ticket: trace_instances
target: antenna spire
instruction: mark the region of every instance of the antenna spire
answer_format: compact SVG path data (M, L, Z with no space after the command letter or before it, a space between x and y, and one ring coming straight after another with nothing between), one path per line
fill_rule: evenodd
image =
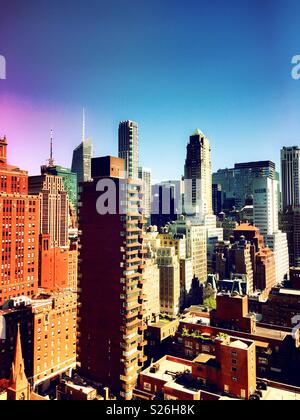
M53 131L51 128L50 135L50 156L48 160L48 166L51 167L55 166L55 163L53 157Z
M86 138L86 120L85 113L85 109L83 106L82 122L82 142L84 142Z

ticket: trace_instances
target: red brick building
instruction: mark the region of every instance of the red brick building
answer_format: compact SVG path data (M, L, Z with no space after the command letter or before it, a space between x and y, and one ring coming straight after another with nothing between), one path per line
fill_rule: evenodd
M6 138L0 140L0 228L1 258L0 301L0 307L10 298L24 295L32 297L37 292L38 284L38 245L39 223L39 201L36 197L28 195L28 176L26 171L23 171L18 168L7 164L7 143Z

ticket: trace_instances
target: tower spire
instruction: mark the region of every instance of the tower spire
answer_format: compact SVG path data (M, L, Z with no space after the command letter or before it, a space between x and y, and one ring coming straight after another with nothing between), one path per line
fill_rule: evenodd
M51 128L50 135L50 156L48 160L48 166L51 167L55 166L55 163L53 157L53 131Z
M83 106L82 122L82 142L84 142L86 138L86 120L85 113L85 109Z
M30 400L30 386L25 373L25 366L22 351L20 324L18 323L16 342L14 358L12 366L11 378L10 382L10 386L8 389L8 400Z

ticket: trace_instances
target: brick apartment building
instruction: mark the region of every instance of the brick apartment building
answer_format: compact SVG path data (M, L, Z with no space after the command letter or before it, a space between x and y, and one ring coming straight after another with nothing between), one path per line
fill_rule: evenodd
M80 184L79 217L79 326L78 346L80 375L110 388L115 395L127 400L132 398L132 392L136 385L138 374L142 369L145 359L143 350L145 345L144 334L146 327L143 321L144 314L143 305L145 297L143 290L143 241L144 219L140 210L142 195L141 180L124 180L122 176L124 172L124 160L111 157L92 159L92 172L93 182ZM108 185L114 193L110 202L116 210L104 215L99 214L96 209L97 199L105 202L106 194L102 195L107 188L98 187L102 183ZM118 211L121 204L123 211Z
M23 295L31 297L37 292L38 284L38 245L39 223L39 201L36 197L28 195L28 173L16 167L7 164L7 140L4 138L0 140L0 243L2 244L1 261L0 300L1 307L7 299Z
M137 397L142 396L152 399L150 394L169 400L196 400L212 398L213 399L220 398L223 394L235 398L248 399L255 393L256 387L256 357L255 342L248 340L230 337L216 339L215 346L216 350L214 355L199 353L194 360L190 360L169 356L165 356L161 359L153 364L140 374L140 384L136 393Z

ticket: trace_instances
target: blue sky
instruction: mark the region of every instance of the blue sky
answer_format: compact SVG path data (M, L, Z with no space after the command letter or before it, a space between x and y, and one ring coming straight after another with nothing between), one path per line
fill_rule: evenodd
M69 166L73 148L80 142L82 105L86 107L88 133L94 140L96 155L117 154L117 129L119 120L130 119L138 121L140 126L141 164L152 168L154 179L178 178L183 172L186 145L189 136L198 126L211 140L214 169L231 166L236 162L266 159L274 160L278 165L280 149L283 145L299 145L300 119L300 82L291 78L291 57L300 53L300 0L51 0L0 0L0 54L7 58L7 79L0 82L0 134L7 134L10 142L10 161L35 174L47 158L49 132L52 127L55 134L55 156L58 164Z

